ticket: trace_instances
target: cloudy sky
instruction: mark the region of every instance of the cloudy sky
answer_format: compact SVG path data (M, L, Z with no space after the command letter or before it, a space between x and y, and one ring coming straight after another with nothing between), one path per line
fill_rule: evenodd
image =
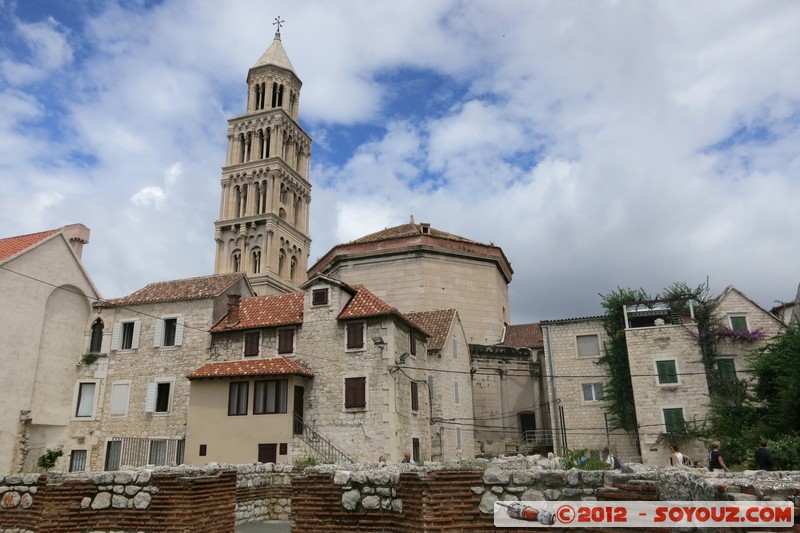
M247 72L273 40L275 16L283 17L282 42L303 84L300 103L301 124L312 137L311 263L334 245L414 218L437 228L502 247L516 272L510 287L513 323L597 314L601 311L599 294L621 287L643 288L653 295L677 280L696 286L708 278L715 293L732 283L765 307L793 298L800 278L800 3L793 1L501 1L497 2L407 1L0 0L0 236L13 236L80 222L93 230L83 261L104 297L124 296L149 282L208 274L213 270L213 222L218 215L220 170L226 150L226 119L244 113Z

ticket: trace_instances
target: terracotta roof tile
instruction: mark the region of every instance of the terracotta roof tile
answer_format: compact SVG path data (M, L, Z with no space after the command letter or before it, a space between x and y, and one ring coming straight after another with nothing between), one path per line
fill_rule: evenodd
M409 223L388 228L359 238L346 244L357 244L375 242L423 235L422 224ZM439 230L429 226L427 235L438 238L460 242L475 244L483 244L478 242L456 235Z
M372 293L362 285L355 285L351 287L357 292L338 315L338 319L346 319L372 317L393 314L400 314L398 310L388 304Z
M221 274L199 277L152 283L125 297L101 301L96 305L103 306L116 306L149 303L155 303L212 298L217 296L244 277L244 273L232 273L230 274Z
M239 321L232 325L227 325L227 315L214 326L212 327L211 332L218 332L289 325L298 325L303 323L304 292L300 291L283 295L261 296L244 298L240 301L239 316Z
M60 228L52 230L0 239L0 261L4 260L17 254L51 236L62 230Z
M231 361L207 363L187 375L187 379L203 379L237 377L258 376L295 375L307 377L315 377L311 370L295 361L284 357L274 357L276 358Z
M442 309L440 310L417 312L410 312L405 314L414 324L430 333L431 336L426 347L430 350L441 350L444 346L456 313L456 309Z
M526 324L512 325L507 326L504 342L501 345L512 347L527 348L543 348L543 335L541 325L537 323Z

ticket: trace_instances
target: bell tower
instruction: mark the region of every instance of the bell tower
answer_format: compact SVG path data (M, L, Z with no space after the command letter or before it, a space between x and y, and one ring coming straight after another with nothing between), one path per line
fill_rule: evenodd
M296 74L281 42L280 28L283 22L278 16L274 24L278 27L273 42L247 74L247 105L245 114L228 120L226 161L222 169L220 213L215 225L215 273L245 272L258 295L280 294L296 290L307 278L308 257L311 240L309 234L309 210L311 198L311 185L309 179L311 139L298 123L301 81Z

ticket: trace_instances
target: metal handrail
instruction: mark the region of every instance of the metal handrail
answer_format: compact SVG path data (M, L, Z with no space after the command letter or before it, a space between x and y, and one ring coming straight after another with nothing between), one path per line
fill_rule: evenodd
M523 432L520 441L521 445L529 444L532 445L551 445L553 442L553 437L552 430L548 429L539 429L535 430L527 430Z
M322 456L324 460L331 461L338 463L354 463L355 461L343 451L334 445L330 440L325 437L310 424L295 412L294 414L294 434L297 436L311 448Z

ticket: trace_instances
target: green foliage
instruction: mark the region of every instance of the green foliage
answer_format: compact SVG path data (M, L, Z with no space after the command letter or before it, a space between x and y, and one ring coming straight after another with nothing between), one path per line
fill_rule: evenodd
M591 455L582 462L580 462L588 451L587 449L571 450L567 449L562 459L562 463L565 470L576 468L582 470L604 470L609 468L609 465L603 461L597 455Z
M762 417L763 424L776 433L782 434L800 432L800 323L796 323L788 328L784 334L771 340L763 348L756 350L749 360L751 376L757 380L754 389L756 399L764 407Z
M603 346L603 353L597 363L607 367L609 379L604 388L604 398L607 402L606 409L609 415L610 429L623 429L629 431L636 430L637 424L630 368L624 330L625 326L623 307L637 301L649 300L651 298L642 290L622 289L618 287L616 291L606 295L602 295L602 305L606 312L606 317L604 321L604 328L610 340Z
M51 469L55 466L58 459L63 455L63 449L59 446L58 448L46 450L37 460L37 466L47 471Z
M81 357L81 362L86 365L90 365L97 361L101 355L101 354L93 352L89 352L85 354Z
M800 434L787 435L769 444L769 446L776 469L787 470L800 470Z
M314 456L309 456L295 461L294 466L297 468L304 468L312 466L319 464L317 458Z

